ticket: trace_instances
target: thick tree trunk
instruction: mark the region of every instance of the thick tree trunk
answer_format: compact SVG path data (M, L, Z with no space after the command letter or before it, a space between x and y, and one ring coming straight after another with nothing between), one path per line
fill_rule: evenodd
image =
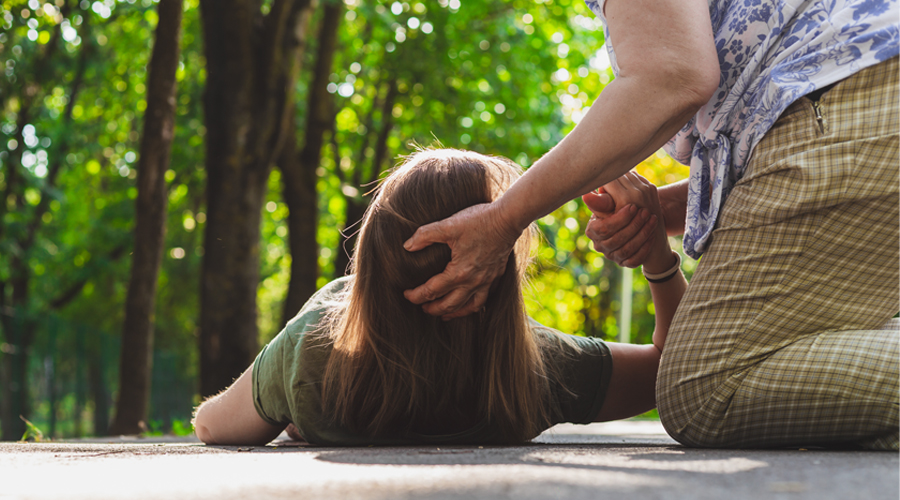
M273 0L268 14L262 14L259 2L251 0L201 0L201 8L207 64L207 84L204 107L207 130L207 218L201 282L200 341L200 391L202 396L209 396L228 386L252 361L258 348L256 297L259 278L259 249L261 212L271 165L284 143L285 124L291 110L289 94L293 89L293 66L298 45L296 25L302 11L309 7L309 0Z
M180 52L182 0L160 0L158 7L159 18L154 46L148 72L147 103L138 167L135 234L130 282L126 300L120 357L119 388L114 421L109 430L111 434L136 434L145 429L150 392L154 318L159 267L163 256L167 206L165 173L169 167L171 146L174 134L177 85L176 74Z
M318 276L317 213L316 171L320 163L324 134L332 128L334 119L334 97L327 90L337 44L337 35L343 12L343 3L332 2L324 5L322 19L318 35L318 46L308 94L308 103L304 136L304 147L298 156L295 142L296 132L294 126L279 162L283 179L283 197L289 209L288 223L291 258L291 274L288 292L283 307L283 324L290 320L315 291Z
M4 412L2 424L2 440L6 441L21 439L25 431L25 424L19 416L28 416L30 412L27 371L28 353L30 349L33 337L31 330L34 324L27 316L24 308L16 309L8 308L1 317L6 347L0 369L0 376L4 381L3 389L4 407Z
M278 164L282 173L283 189L283 198L289 209L288 224L288 240L291 257L290 279L287 295L283 304L282 327L294 316L317 289L318 267L317 223L318 212L316 184L317 180L316 169L299 163L296 148L296 127L292 126L291 133L287 139Z

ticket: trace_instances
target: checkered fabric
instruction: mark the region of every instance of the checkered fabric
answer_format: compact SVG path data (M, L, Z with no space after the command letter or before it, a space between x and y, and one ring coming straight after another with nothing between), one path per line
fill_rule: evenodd
M898 449L898 397L900 374L900 322L889 319L900 310L900 269L898 130L900 126L900 66L895 58L857 73L824 94L818 104L820 120L812 101L804 97L790 106L757 146L744 177L735 186L718 221L711 246L701 260L676 315L665 346L657 386L657 401L661 419L668 432L684 445L711 447L765 447L849 443L877 449Z

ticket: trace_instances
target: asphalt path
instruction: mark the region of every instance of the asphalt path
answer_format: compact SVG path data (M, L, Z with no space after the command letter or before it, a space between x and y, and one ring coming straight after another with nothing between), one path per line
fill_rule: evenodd
M0 443L0 499L207 499L224 500L254 498L289 499L556 499L572 500L614 498L641 499L900 499L900 458L899 453L805 449L771 450L704 450L684 448L666 436L658 422L628 421L584 426L566 425L552 428L527 445L506 447L453 446L449 447L331 448L314 447L280 439L265 447L208 447L188 438L114 438L44 443Z

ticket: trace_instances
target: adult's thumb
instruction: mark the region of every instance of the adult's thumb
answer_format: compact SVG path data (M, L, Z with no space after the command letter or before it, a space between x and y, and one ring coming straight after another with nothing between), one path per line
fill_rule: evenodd
M600 193L594 192L592 191L582 196L582 199L587 207L593 212L598 213L604 213L609 214L615 212L615 203L612 196L604 192Z
M419 251L435 243L444 242L440 238L441 233L438 227L439 221L419 227L411 238L404 243L404 249L411 252Z

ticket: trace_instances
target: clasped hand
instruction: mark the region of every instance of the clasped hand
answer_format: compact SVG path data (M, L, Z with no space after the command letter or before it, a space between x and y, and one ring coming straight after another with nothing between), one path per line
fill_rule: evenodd
M674 261L665 231L665 222L660 205L656 186L632 170L594 192L588 193L581 198L593 213L584 233L592 240L595 249L619 265L632 268L643 265L648 273L662 272L671 267Z

